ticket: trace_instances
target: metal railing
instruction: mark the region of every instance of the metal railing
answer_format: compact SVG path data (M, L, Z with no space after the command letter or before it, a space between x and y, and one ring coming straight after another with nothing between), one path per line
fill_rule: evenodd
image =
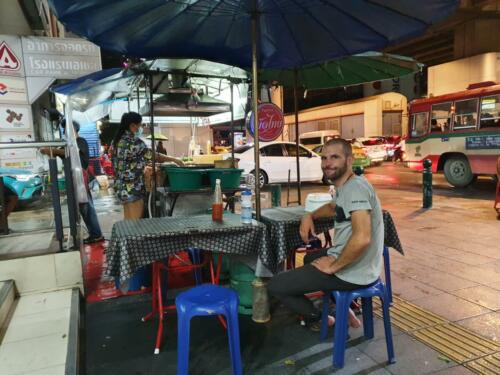
M64 173L66 184L66 190L68 213L70 232L73 242L73 249L79 249L79 237L77 228L79 223L78 204L74 188L73 177L71 165L71 159L69 156L68 144L64 141L51 141L47 142L0 142L0 150L12 149L35 148L49 148L49 150L62 148L66 151L63 160ZM49 171L53 211L54 211L54 220L55 224L56 238L59 243L59 251L63 251L64 235L63 230L62 213L59 186L58 185L58 174L56 157L50 151L49 162ZM0 212L4 216L0 222L3 222L6 227L4 233L8 232L8 222L5 216L5 209L1 209ZM3 197L3 191L0 192Z

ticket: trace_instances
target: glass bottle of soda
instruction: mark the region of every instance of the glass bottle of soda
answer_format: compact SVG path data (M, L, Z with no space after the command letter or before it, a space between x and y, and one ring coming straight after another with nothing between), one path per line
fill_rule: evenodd
M212 220L215 221L222 221L223 219L223 207L222 198L221 183L220 179L216 179L216 181L214 193L214 197L212 205Z

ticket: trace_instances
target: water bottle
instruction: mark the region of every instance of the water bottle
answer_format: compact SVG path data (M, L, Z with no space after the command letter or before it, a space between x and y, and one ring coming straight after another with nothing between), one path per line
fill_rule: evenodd
M241 193L241 216L240 216L242 224L251 224L252 222L252 195L251 191L247 190L246 190Z

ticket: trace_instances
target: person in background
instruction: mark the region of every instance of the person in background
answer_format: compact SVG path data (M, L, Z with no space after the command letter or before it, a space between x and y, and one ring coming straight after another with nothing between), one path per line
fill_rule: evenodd
M144 172L147 162L151 161L152 157L152 152L140 138L143 129L142 116L135 112L124 113L121 119L120 126L114 138L112 145L114 150L112 157L115 174L115 181L114 188L117 198L122 202L124 209L124 219L138 219L143 217L146 192L144 177ZM172 162L180 166L185 165L179 160L160 153L156 153L156 160L160 162Z
M163 145L162 141L158 141L157 147L156 148L156 152L159 153L166 155L167 155L167 151Z
M76 134L76 142L78 147L80 160L83 174L85 186L87 192L88 202L84 203L79 203L79 208L80 214L87 228L89 236L83 240L84 244L90 244L105 241L102 233L88 185L89 149L87 141L79 135L80 126L78 122L73 121L73 127ZM61 148L51 150L54 156L55 155L65 159L65 150ZM50 148L41 148L40 152L46 155L50 155ZM65 131L66 127L66 121L64 118L61 123L61 126Z
M268 292L279 299L296 313L303 316L308 326L313 330L318 330L321 313L305 295L312 292L337 290L346 291L365 287L377 281L381 273L384 232L382 211L379 200L372 186L364 177L356 176L352 171L353 156L350 144L342 139L334 139L327 142L322 150L322 169L326 177L332 182L336 189L336 201L329 203L304 216L301 221L300 234L303 241L308 244L311 236L315 236L314 219L324 217L334 217L335 229L333 247L320 252L308 254L304 260L305 266L281 273L272 278L268 285ZM348 323L355 328L361 324L351 310ZM334 317L328 316L330 326L334 324Z
M16 205L18 201L18 195L13 191L5 185L3 187L4 200L5 208L5 216L8 217L11 212L14 211Z

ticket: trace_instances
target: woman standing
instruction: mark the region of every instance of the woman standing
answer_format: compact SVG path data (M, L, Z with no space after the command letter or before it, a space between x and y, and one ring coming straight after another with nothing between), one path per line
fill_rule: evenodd
M113 141L113 163L116 175L114 188L116 196L120 199L124 207L124 219L138 219L143 217L144 211L144 201L146 194L144 179L144 172L147 162L152 160L152 152L140 138L143 129L142 116L135 112L124 113L121 119L120 127ZM184 165L181 160L157 153L156 157L159 162L173 162L180 166Z

